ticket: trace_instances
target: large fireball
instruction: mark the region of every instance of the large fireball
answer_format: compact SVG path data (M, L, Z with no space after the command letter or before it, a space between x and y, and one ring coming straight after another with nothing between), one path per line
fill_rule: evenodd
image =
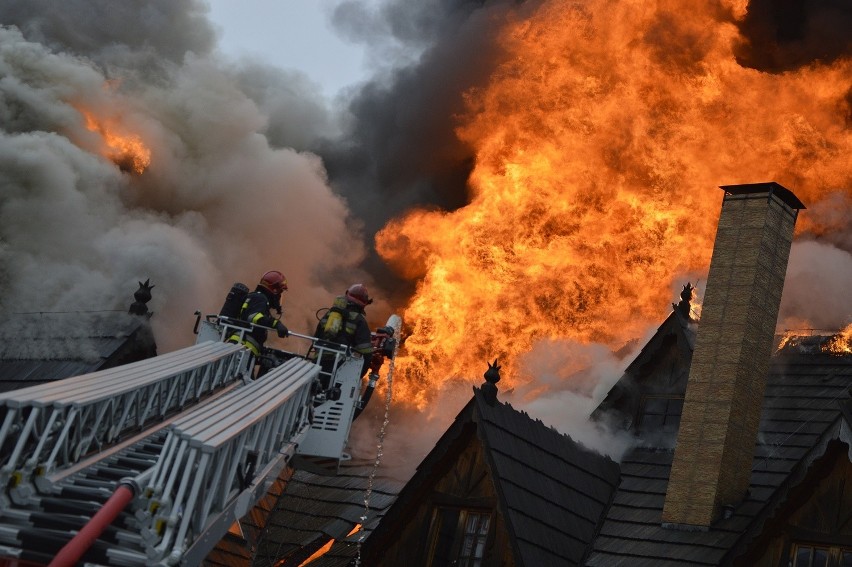
M549 2L523 8L531 11L504 25L500 41L505 56L486 88L467 93L468 111L459 122L458 135L475 149L476 165L470 180L470 204L453 212L416 210L388 224L377 236L377 251L402 274L420 283L403 316L411 327L399 365L402 376L398 398L423 406L443 379L463 378L478 383L487 360L500 357L508 386L530 379L519 374L517 359L537 339L568 339L619 346L662 318L685 277L707 271L722 194L718 185L774 181L793 189L808 207L831 196L852 195L852 132L848 124L852 63L847 59L775 75L740 66L734 54L740 39L733 19L742 16L742 7L670 2L600 2ZM803 215L798 229L818 231L820 219Z

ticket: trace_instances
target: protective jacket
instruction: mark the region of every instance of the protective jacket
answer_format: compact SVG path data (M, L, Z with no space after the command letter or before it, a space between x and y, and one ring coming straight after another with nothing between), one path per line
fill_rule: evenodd
M336 299L333 306L323 315L316 328L315 337L340 344L348 345L352 350L361 354L364 358L364 373L369 366L373 351L370 329L363 308L341 296Z
M240 318L250 323L276 329L283 326L280 320L273 317L269 311L273 308L280 312L281 308L278 297L259 285L255 291L247 294L240 310ZM255 327L247 337L251 339L244 342L247 347L258 355L268 336L267 330Z

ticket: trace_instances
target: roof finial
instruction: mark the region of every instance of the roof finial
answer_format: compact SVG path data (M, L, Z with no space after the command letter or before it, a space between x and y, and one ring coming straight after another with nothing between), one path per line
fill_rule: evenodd
M488 370L483 374L486 381L481 387L481 390L486 401L489 405L493 405L497 400L497 392L498 390L496 384L501 378L499 372L501 367L498 364L498 358L492 363L488 364Z
M129 309L129 313L134 315L151 317L146 304L152 298L151 289L156 286L150 283L150 279L146 279L145 283L139 282L139 287L134 294L135 301L132 303Z
M688 321L692 321L693 319L691 315L691 301L694 296L695 285L694 287L691 282L687 282L687 284L683 286L682 292L680 294L681 300L678 304L673 304L673 308L681 314Z

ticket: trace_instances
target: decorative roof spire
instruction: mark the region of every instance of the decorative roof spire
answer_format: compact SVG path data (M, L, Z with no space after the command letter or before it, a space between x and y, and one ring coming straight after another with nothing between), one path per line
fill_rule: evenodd
M693 320L691 313L691 301L694 295L695 285L694 287L689 281L683 288L680 295L681 300L678 304L673 304L673 308L685 318L689 321Z
M481 385L481 390L486 401L490 406L497 402L497 394L498 390L496 384L501 379L499 371L501 367L498 364L498 358L493 363L489 363L488 368L484 375L486 382Z
M148 312L147 303L152 298L151 289L156 286L150 283L150 279L146 279L145 283L139 282L139 287L134 294L135 301L132 303L129 309L129 313L134 315L150 317L152 314Z

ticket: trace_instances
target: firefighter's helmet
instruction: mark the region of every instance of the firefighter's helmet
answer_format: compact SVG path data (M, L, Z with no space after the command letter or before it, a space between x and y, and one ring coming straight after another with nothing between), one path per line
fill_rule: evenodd
M370 304L374 301L369 296L367 289L364 285L359 283L351 285L346 291L345 295L348 300L362 307Z
M260 286L265 288L271 292L277 295L288 289L286 277L281 272L276 270L272 270L265 273L262 277L259 283Z

